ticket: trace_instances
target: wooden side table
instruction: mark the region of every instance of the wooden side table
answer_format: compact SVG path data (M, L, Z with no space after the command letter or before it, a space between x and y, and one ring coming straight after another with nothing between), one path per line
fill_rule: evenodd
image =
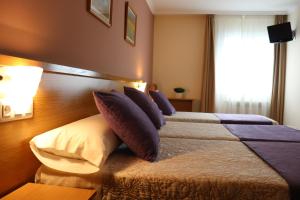
M4 197L0 200L89 200L93 198L96 192L95 190L84 189L65 187L40 184L28 183L23 186Z
M191 99L182 99L170 98L169 100L173 106L174 106L177 111L181 111L192 112L193 110L193 101L195 100Z

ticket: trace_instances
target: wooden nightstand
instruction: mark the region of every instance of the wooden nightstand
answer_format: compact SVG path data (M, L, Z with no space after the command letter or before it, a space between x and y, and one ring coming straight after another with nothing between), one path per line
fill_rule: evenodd
M173 106L174 106L177 111L181 111L192 112L193 110L193 101L195 100L191 99L180 99L170 98L169 100Z
M96 191L94 190L82 189L57 186L47 185L41 184L27 183L27 184L23 186L11 193L1 199L2 200L90 200L95 195Z

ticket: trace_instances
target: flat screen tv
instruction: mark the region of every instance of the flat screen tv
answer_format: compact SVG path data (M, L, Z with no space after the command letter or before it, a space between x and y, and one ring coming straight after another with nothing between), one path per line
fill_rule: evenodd
M292 41L293 39L293 31L292 31L290 22L285 23L271 26L268 26L268 30L270 42L273 43L278 43Z

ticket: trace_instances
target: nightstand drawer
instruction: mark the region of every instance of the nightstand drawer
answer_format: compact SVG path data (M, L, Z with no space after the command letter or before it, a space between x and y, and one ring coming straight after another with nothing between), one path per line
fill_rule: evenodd
M174 106L177 111L181 111L192 112L193 110L193 99L169 99L169 100L173 106Z
M89 200L95 195L96 191L94 190L82 189L57 186L48 185L40 184L29 183L9 194L1 199L2 200Z

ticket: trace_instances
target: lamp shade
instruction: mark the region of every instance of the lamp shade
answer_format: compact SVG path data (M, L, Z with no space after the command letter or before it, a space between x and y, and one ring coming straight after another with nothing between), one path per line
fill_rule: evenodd
M143 92L145 92L147 84L147 82L140 81L138 82L134 82L134 88L135 88L140 91Z
M43 70L41 67L29 66L0 66L0 76L2 77L2 81L0 78L0 99L23 98L27 99L29 98L33 98L35 95L37 91L42 74Z

